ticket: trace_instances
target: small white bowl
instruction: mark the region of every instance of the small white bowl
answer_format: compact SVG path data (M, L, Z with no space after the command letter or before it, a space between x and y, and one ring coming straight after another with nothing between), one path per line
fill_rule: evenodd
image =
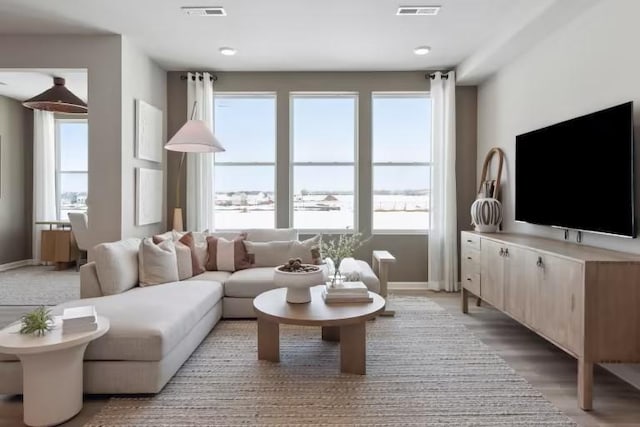
M324 270L319 266L303 264L305 266L310 266L318 268L317 271L307 272L288 272L279 270L280 266L274 268L274 281L277 286L287 288L287 293L286 300L290 303L307 303L311 301L310 287L323 284L325 279Z

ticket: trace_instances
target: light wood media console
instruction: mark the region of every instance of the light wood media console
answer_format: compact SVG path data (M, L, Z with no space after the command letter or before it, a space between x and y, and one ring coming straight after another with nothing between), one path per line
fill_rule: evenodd
M566 242L507 233L482 234L473 232L461 232L461 244L462 312L468 313L468 298L470 293L492 305L578 359L578 404L584 410L592 409L593 363L640 363L640 256Z

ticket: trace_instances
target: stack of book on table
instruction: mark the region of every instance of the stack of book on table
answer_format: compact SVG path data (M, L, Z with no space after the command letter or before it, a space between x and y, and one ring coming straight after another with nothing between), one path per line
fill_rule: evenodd
M62 317L62 324L63 334L68 334L85 332L89 332L97 330L97 314L94 306L79 306L81 307L65 308Z
M341 284L333 286L329 283L328 283L322 293L324 301L328 304L337 303L361 303L372 302L373 298L369 294L368 290L365 284L361 282L345 282Z

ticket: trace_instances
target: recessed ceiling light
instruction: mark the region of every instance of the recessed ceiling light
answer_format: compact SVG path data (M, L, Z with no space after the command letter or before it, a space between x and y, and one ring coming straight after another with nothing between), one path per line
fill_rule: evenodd
M398 8L398 9L396 14L400 16L434 16L438 14L442 6L402 6Z
M431 48L427 46L419 46L421 47L416 47L414 50L414 54L417 55L426 55L430 52Z
M233 48L229 47L221 47L219 50L222 55L228 56L232 56L236 54L237 52L237 50Z
M211 7L207 6L205 7L181 7L181 9L186 15L191 16L227 16L226 12L223 7Z

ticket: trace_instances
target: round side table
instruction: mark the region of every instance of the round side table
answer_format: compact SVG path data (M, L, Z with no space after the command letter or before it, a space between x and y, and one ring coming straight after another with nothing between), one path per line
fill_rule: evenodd
M85 350L89 342L105 334L109 328L109 322L107 318L98 315L98 327L96 331L75 333L63 335L61 317L55 317L55 328L43 336L19 335L20 323L11 325L0 331L0 353L16 355L21 360L23 371L23 397L24 423L30 426L47 426L59 424L73 417L83 408L83 359Z

